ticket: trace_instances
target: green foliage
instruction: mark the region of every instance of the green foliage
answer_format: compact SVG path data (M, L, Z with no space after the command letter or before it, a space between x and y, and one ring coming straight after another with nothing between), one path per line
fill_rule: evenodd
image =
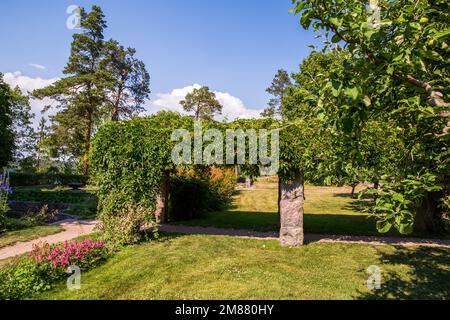
M324 178L327 174L324 166L330 157L331 130L323 127L321 121L317 119L311 119L307 120L299 120L295 122L286 122L280 130L280 169L279 174L281 179L288 181L294 180L299 173L304 174L307 181L318 181Z
M394 226L402 234L408 235L414 231L415 213L421 207L424 200L429 193L442 191L442 186L440 186L438 178L432 174L428 173L418 177L410 176L406 179L401 180L397 182L384 182L380 185L380 189L370 189L362 194L373 194L377 195L376 203L373 209L378 218L377 227L381 233L388 233Z
M149 95L149 76L145 68L145 64L134 57L135 50L131 48L126 49L114 40L104 41L104 33L106 22L102 9L98 6L92 6L92 10L88 12L82 8L80 15L80 32L73 35L69 60L63 72L67 76L59 80L50 86L33 92L34 97L41 99L48 97L54 99L61 110L52 119L52 134L41 142L41 147L45 147L55 158L59 156L69 157L73 160L81 160L83 175L88 175L89 169L89 156L91 136L103 119L111 116L112 120L117 120L121 117L131 117L142 111L142 104Z
M186 95L185 99L180 102L186 112L194 112L194 116L195 120L212 120L215 114L220 114L223 107L217 99L215 93L211 92L209 88L205 86L199 89L194 88L193 92Z
M111 122L102 127L96 135L93 141L91 154L92 172L92 179L99 188L98 194L99 200L99 217L102 222L103 228L108 237L121 243L136 242L139 237L139 228L146 224L154 222L155 198L160 186L165 172L174 170L174 165L171 158L173 143L171 137L173 130L180 128L188 128L193 131L193 120L188 117L182 117L174 113L164 112L149 118L140 118L125 122ZM135 224L126 229L122 228L132 217L128 215L136 216ZM129 208L133 212L127 214Z
M10 175L10 185L13 187L38 186L41 185L66 185L74 182L87 183L90 177L78 175L55 174L37 173L31 173L11 172Z
M284 115L284 98L286 95L289 86L292 84L291 79L287 71L280 69L277 73L270 87L266 89L266 92L272 95L274 97L268 102L269 107L261 114L264 117L271 118L277 115Z
M29 259L26 259L14 266L0 269L0 299L4 300L8 299L13 300L17 300L32 296L34 294L46 291L51 289L51 283L55 280L51 275L52 273L49 265L38 265Z
M450 124L446 125L449 114L450 62L447 57L449 52L449 2L440 0L436 1L420 0L378 1L376 10L371 9L365 2L350 0L329 2L317 0L295 1L293 12L301 15L301 23L304 28L322 32L324 39L324 53L342 52L342 58L329 66L329 70L323 73L329 77L318 83L319 93L311 99L321 112L327 126L333 126L341 143L335 144L336 156L334 167L338 170L337 178L347 175L349 180L360 179L378 181L381 175L389 175L391 181L408 181L407 176L420 176L427 172L437 177L436 181L441 181L450 170L448 144ZM405 218L392 225L404 231L410 228L411 223L406 214L416 217L415 206L404 206ZM373 20L379 10L380 21ZM413 189L417 194L420 199L419 189ZM310 66L314 66L314 61L309 61ZM407 192L405 188L400 188L402 192ZM440 193L430 193L431 197ZM403 194L405 199L411 196Z
M4 231L7 225L7 219L6 214L9 210L8 204L8 200L6 196L0 195L0 232Z
M222 209L230 203L236 187L236 180L234 173L231 169L223 169L215 167L208 170L207 174L201 175L195 174L195 170L188 171L184 171L173 177L172 176L170 187L170 217L172 221L185 221L199 218L209 212L217 211Z
M30 140L33 134L33 131L30 125L32 116L28 98L22 95L19 88L12 88L3 81L3 74L0 73L0 167L4 167L11 161L22 157L25 152L31 151Z
M149 86L150 84L150 77L143 62L135 57L136 50L132 48L125 48L116 41L110 40L105 43L106 61L104 69L108 71L110 84L108 106L111 111L111 120L118 121L121 117L130 118L144 110L142 105L148 97L150 92Z

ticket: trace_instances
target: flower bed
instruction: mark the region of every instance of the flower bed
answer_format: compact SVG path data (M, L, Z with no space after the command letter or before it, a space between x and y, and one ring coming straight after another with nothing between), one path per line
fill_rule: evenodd
M0 299L20 299L32 296L34 294L45 291L50 290L55 283L69 276L67 272L69 266L78 266L82 272L92 269L97 266L107 258L108 254L108 250L104 241L85 240L83 241L74 241L53 245L44 242L33 246L33 249L28 256L15 265L0 270Z

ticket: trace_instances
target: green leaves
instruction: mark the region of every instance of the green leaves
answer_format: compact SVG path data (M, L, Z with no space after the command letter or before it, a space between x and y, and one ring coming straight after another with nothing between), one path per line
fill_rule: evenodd
M356 87L348 87L350 88L346 88L344 92L345 92L345 95L355 101L358 100L360 93L359 94L359 89Z
M341 27L343 22L343 20L336 17L330 17L329 20L333 26L337 29Z
M376 194L378 197L375 207L373 209L375 216L379 219L377 226L379 232L384 233L388 232L394 227L402 234L406 235L411 234L414 230L415 219L417 210L421 207L424 201L429 193L441 191L442 187L436 176L429 173L416 177L411 176L406 179L396 182L392 182L386 181L382 183L379 190L372 189L365 194Z

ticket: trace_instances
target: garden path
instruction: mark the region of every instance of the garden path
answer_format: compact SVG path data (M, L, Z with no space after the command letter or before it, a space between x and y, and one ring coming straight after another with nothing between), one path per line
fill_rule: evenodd
M98 221L92 221L64 220L54 224L63 227L64 231L60 233L17 244L0 249L0 260L24 254L31 251L34 244L45 241L51 244L62 242L93 233ZM375 237L353 236L336 236L328 235L306 234L306 243L316 242L323 243L353 243L358 244L381 245L412 246L441 247L450 248L450 240L407 238ZM176 225L162 225L158 230L162 232L195 235L211 235L228 236L266 240L278 240L278 233L274 232L257 232L248 230L228 229L221 229L209 227L196 227Z
M51 225L57 226L61 226L65 231L52 235L25 242L21 242L11 246L0 249L0 260L24 254L31 251L34 244L41 242L46 242L50 244L71 240L75 238L93 233L97 222L95 221L66 220L64 220Z
M450 248L450 240L432 239L406 238L380 237L356 236L340 236L311 234L306 234L305 238L307 243L315 242L324 243L353 243L375 245L382 245L413 246L442 247ZM253 238L265 240L278 240L278 233L274 232L256 232L247 230L227 229L222 229L207 227L198 227L175 225L163 225L158 230L162 232L186 234L205 235L213 235L230 236L248 238Z

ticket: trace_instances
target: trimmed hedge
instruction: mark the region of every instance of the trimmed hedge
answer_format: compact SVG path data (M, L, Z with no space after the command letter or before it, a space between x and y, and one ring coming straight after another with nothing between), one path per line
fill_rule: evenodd
M10 175L10 186L13 187L36 186L39 185L59 185L57 184L66 185L69 183L77 182L84 183L88 183L90 177L79 175L56 174L38 173L25 173L11 172Z

